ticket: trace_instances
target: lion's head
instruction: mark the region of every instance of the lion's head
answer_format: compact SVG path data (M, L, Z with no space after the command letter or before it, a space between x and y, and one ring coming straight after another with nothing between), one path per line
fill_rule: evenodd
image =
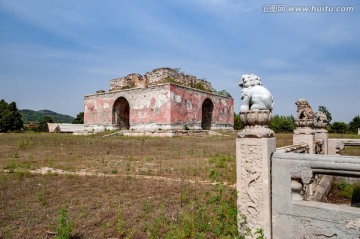
M249 88L258 85L262 86L261 78L254 74L244 74L246 75L242 75L242 78L240 82L239 81L239 86L243 88Z

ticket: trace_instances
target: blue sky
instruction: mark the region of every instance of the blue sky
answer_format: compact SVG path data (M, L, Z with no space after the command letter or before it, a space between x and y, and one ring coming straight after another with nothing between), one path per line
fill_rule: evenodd
M0 0L0 97L8 102L15 101L20 109L47 109L74 116L83 110L83 97L100 89L109 90L109 80L132 73L144 74L156 68L163 67L179 68L186 73L209 80L216 89L229 91L235 100L235 113L241 106L239 82L242 74L254 73L261 77L265 86L271 91L275 99L274 114L287 115L296 115L295 100L302 98L307 99L315 111L322 104L332 113L333 121L343 121L347 123L360 112L360 0L283 0L277 1L265 0L95 0ZM353 6L354 12L290 12L290 6ZM262 11L275 3L286 6L285 12L271 13Z

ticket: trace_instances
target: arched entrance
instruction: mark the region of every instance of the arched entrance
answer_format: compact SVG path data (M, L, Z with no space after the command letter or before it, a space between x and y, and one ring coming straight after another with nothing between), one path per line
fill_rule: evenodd
M211 128L212 118L213 110L214 106L212 102L208 97L207 99L205 99L202 105L202 119L201 126L203 130L210 130Z
M121 129L129 129L130 127L130 119L129 115L130 113L130 109L128 101L124 97L120 97L114 102L113 109L113 124Z

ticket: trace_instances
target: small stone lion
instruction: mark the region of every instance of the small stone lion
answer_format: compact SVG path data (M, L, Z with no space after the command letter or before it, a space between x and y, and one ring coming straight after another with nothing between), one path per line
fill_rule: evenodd
M241 97L240 97L243 102L242 106L240 107L240 111L255 110L267 110L272 111L274 102L273 97L269 91L264 87L262 85L261 79L257 75L251 74L244 74L239 84L239 86L243 88L241 92Z
M314 116L314 126L317 128L325 128L328 123L328 120L326 114L322 112L316 112Z
M295 104L296 104L297 108L297 114L296 119L301 120L312 120L314 117L314 112L310 105L307 101L308 100L302 99L298 99L300 100L297 100Z

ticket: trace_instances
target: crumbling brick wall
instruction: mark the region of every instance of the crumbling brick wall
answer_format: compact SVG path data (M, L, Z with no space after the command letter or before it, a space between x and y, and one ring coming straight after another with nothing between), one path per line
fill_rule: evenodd
M159 68L147 73L143 76L139 74L135 73L130 74L124 77L111 80L110 85L110 91L114 91L132 88L138 88L136 87L144 88L150 85L165 83L174 83L185 86L199 89L210 92L214 92L211 83L205 80L201 79L197 79L195 76L189 75L179 72L179 70L168 68Z

